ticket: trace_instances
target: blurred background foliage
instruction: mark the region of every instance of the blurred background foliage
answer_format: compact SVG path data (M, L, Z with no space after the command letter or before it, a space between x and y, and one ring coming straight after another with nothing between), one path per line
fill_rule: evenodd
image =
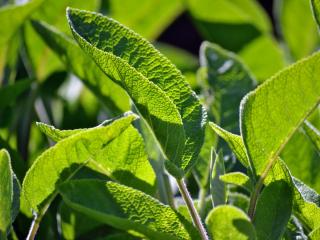
M90 80L85 71L90 67L80 60L81 73L72 71L72 66L64 59L55 54L43 40L32 25L30 19L45 21L66 34L71 35L65 16L65 10L67 6L100 12L113 18L137 32L150 41L180 69L194 90L199 95L208 111L209 119L226 129L239 134L238 116L240 99L248 92L285 66L306 56L317 50L319 46L319 36L317 27L313 19L309 1L303 0L123 0L40 0L25 1L0 0L0 148L7 148L11 155L14 170L21 182L27 169L42 151L53 144L35 126L36 121L44 122L62 129L70 129L96 126L104 120L132 108L127 96L120 88L111 83L102 90L108 98L102 101L89 84ZM118 234L115 229L102 227L100 223L92 221L86 221L84 216L71 210L58 199L45 217L41 227L38 239L89 239L88 236L104 236L111 233ZM319 152L301 128L293 137L283 152L282 156L295 176L320 192L320 175ZM207 192L210 156L210 149L213 145L222 148L227 171L241 168L224 142L218 140L212 131L207 131L205 143L199 158L199 163L189 178L189 186L194 198L199 189ZM162 157L144 124L141 120L138 127L144 136L149 157L157 173L158 181L168 182L168 177L163 171L163 167L159 162ZM15 228L19 236L26 236L30 220L27 216L20 214L15 223ZM210 54L202 53L199 60L200 45L204 41L208 41L216 44L216 52ZM248 201L245 194L236 193L228 200L245 209ZM227 74L219 72L219 68L231 59L238 64ZM319 109L308 119L315 127L320 128ZM238 74L243 66L252 73L246 77ZM86 177L95 173L83 173ZM100 239L121 239L108 237ZM296 162L296 158L305 160ZM129 238L120 234L123 239Z

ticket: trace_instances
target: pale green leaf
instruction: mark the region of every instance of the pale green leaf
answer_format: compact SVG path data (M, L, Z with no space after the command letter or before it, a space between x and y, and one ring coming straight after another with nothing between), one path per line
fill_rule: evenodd
M277 74L262 84L257 89L246 96L241 103L241 131L253 171L256 175L260 175L264 178L288 141L300 125L320 102L320 83L319 79L320 73L318 66L320 59L320 54L317 53L308 58L296 63Z
M225 174L225 169L223 155L221 150L218 154L213 150L212 151L211 159L210 180L210 189L213 206L216 206L225 204L227 199L227 191L226 186L223 181L220 180L220 176L224 174Z
M190 169L197 159L204 137L204 129L206 118L205 112L198 99L186 82L181 74L168 59L162 55L149 43L137 34L115 21L107 17L95 13L68 8L67 14L70 26L75 38L86 53L92 57L105 74L126 90L141 114L153 130L167 158L166 165L170 173L178 178L182 178L185 173Z
M281 34L285 41L294 60L299 59L308 55L314 51L319 43L320 38L319 38L316 24L312 16L312 13L310 5L310 1L300 0L277 0L276 5L278 14L277 18L279 21L279 25L281 29Z
M87 85L102 102L110 109L113 114L117 115L128 110L129 110L129 99L125 92L117 85L110 80L99 68L81 49L72 39L47 24L38 22L33 22L33 26L34 28L46 43L61 59L72 72Z
M214 240L253 240L257 239L256 236L255 230L247 215L241 210L233 206L226 205L222 205L215 208L210 212L206 220L206 222L209 232Z
M110 0L109 3L108 15L113 18L124 24L138 33L150 40L154 40L164 31L166 27L172 23L179 14L184 10L183 1L181 0L124 0L120 1L116 0Z
M223 175L220 176L220 180L226 183L232 184L243 187L244 188L248 191L251 192L253 187L253 185L249 177L243 173L239 172L230 172L232 173L227 173Z
M136 117L135 115L129 115L115 121L110 125L103 127L91 129L62 140L39 156L28 171L24 179L22 187L22 196L21 200L25 202L31 209L37 212L45 210L45 205L50 203L51 198L55 197L57 189L61 183L71 178L75 173L79 169L83 166L89 164L93 164L106 172L111 169L106 169L103 165L103 161L97 159L102 153L106 154L110 152L113 156L104 155L108 158L108 163L117 161L112 157L120 152L121 146L117 141L118 146L113 144L116 139L122 135ZM116 173L116 169L110 170L114 176ZM130 148L122 153L125 155ZM117 152L112 153L115 147ZM124 174L120 172L119 175ZM111 144L111 150L109 147ZM147 183L141 180L142 182Z
M82 213L87 215L96 220L112 226L119 229L126 230L133 230L144 235L150 239L198 239L199 235L193 226L186 219L169 207L162 204L155 199L139 191L116 183L93 180L79 180L75 181L70 181L64 184L59 188L65 202L71 207Z
M258 239L271 240L276 240L280 239L284 232L287 224L290 218L293 204L293 194L292 190L289 185L286 181L282 180L283 181L274 181L264 188L258 200L257 204L254 218L253 223L255 227L257 234Z
M237 158L242 164L244 166L247 168L249 167L249 162L247 158L246 150L241 136L231 133L223 129L214 123L212 122L209 123L209 124L214 131L223 139L226 141L233 152L236 156Z
M228 191L228 202L227 200L228 205L231 205L237 207L241 209L245 212L247 212L249 207L250 198L246 195L241 193L235 192L230 191L229 193Z

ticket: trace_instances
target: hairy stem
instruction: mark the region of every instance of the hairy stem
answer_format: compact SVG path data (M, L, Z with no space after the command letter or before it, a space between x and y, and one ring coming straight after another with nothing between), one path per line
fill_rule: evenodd
M192 199L188 191L184 181L183 179L179 180L177 178L177 183L182 196L188 208L190 214L193 220L194 225L196 226L199 231L200 235L202 240L208 240L208 237L205 229L201 221L200 217L197 212L197 211L194 206Z

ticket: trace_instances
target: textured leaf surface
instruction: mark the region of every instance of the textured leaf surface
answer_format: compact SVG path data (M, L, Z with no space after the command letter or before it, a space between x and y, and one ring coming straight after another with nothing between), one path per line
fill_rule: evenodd
M84 82L102 101L112 112L113 114L118 115L125 111L129 110L129 99L124 90L110 80L99 68L93 61L93 60L86 55L77 44L77 43L67 36L47 24L39 22L33 22L33 26L35 29L46 43L60 58L76 76Z
M232 172L220 176L220 180L226 183L232 184L240 186L244 188L248 191L251 192L251 191L253 187L252 183L249 177L243 173L239 172Z
M319 103L320 99L320 84L319 77L320 71L318 67L320 60L320 54L318 53L289 67L277 74L245 97L241 105L241 131L243 138L252 167L257 175L266 175L273 163L277 158L281 151L292 135L305 119Z
M11 213L12 204L13 200L13 192L12 171L10 161L10 157L7 151L5 150L1 150L0 153L0 238L2 239L6 239L7 231L11 225L12 218Z
M214 94L214 107L217 111L215 118L215 122L225 129L232 132L239 132L239 107L241 100L244 96L246 94L253 89L256 84L256 81L247 68L237 56L233 53L223 49L217 45L209 42L205 42L201 44L200 53L200 64L207 69L207 73L208 83L213 90Z
M189 170L197 158L203 141L204 136L205 112L197 98L188 85L179 71L162 55L149 43L138 35L117 22L111 19L98 14L72 9L68 9L67 13L70 26L75 38L83 49L86 52L92 57L103 71L107 75L126 90L135 104L141 114L153 130L163 149L169 161L166 162L169 171L176 177L181 178L185 172Z
M106 183L102 181L92 180L81 180L79 181L70 181L61 186L60 191L65 202L73 208L99 221L117 228L125 230L133 230L142 234L151 239L198 239L199 237L193 226L183 217L169 207L164 205L147 195L139 191L116 183L110 182Z
M22 80L13 84L5 86L0 88L0 110L1 110L10 105L14 103L19 95L25 91L30 87L32 81L30 80Z
M290 218L293 204L293 193L288 183L284 181L275 181L265 187L260 196L257 203L256 210L253 222L256 230L258 239L273 240L280 239Z
M129 127L131 122L136 118L133 114L128 116L121 118L113 122L112 124L105 127L91 129L82 133L76 134L58 143L53 147L49 149L36 159L34 163L25 176L22 188L22 201L25 201L34 211L38 212L49 197L53 197L55 194L58 186L65 181L71 178L78 169L82 166L94 162L96 166L106 172L110 169L105 169L101 161L96 158L103 154L112 153L112 148L108 149L110 144L116 147L112 143L118 137ZM105 155L105 157L109 157L113 159L112 156ZM117 154L117 152L113 152L113 155Z
M120 1L116 0L111 0L109 4L109 15L113 18L124 24L138 33L150 40L157 38L174 19L182 12L184 8L182 0L124 0Z
M211 162L210 181L210 189L212 201L214 206L225 204L227 199L227 191L226 186L223 181L220 180L220 176L224 174L225 174L225 169L223 155L221 151L217 154L212 150Z
M218 240L232 240L236 239L239 240L253 240L257 239L256 236L255 230L247 215L241 210L233 206L226 205L222 205L215 208L210 212L206 220L207 227L213 239Z
M278 14L278 18L280 23L281 31L283 37L292 55L293 59L299 59L306 56L316 49L320 39L318 35L317 27L312 15L310 4L310 1L292 0L281 0L276 3ZM300 34L303 32L305 34Z

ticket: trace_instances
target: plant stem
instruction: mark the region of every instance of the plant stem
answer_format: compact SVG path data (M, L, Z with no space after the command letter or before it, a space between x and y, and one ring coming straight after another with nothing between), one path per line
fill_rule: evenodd
M260 178L259 177L259 181L258 181L254 190L252 193L250 200L248 212L248 215L252 221L255 213L256 203L260 192L263 185L263 183L264 179Z
M208 237L205 229L201 221L200 217L197 212L197 211L194 206L192 199L188 191L184 181L183 179L178 180L177 178L177 183L182 196L188 208L190 214L193 220L194 225L196 226L199 231L200 235L202 240L208 240Z
M202 220L204 218L205 210L205 203L207 191L208 190L204 187L200 187L199 196L199 202L198 204L199 214Z
M42 218L42 216L38 215L36 215L32 223L27 237L26 240L34 240L37 232L39 228L40 223Z

